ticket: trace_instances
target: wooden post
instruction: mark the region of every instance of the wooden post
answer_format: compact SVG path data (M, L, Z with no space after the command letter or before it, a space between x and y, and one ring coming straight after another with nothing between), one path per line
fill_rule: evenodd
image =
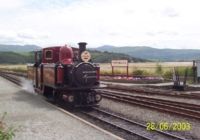
M128 66L126 67L127 69L127 79L129 75L129 73Z
M195 64L195 60L193 60L193 68L192 66L193 72L193 82L196 83L197 79L196 81L197 73L197 68Z
M114 66L112 66L112 75L114 78Z

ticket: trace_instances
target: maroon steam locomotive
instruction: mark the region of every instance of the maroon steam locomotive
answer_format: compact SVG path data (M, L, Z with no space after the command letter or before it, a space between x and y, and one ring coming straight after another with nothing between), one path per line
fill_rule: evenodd
M86 49L86 42L79 42L79 49L71 47L67 45L63 46L56 46L52 47L44 48L40 51L35 52L35 64L28 64L28 78L32 80L35 90L43 95L47 98L57 103L63 103L70 106L90 106L98 104L101 99L101 95L94 90L99 87L99 73L100 69L98 65L92 62L90 54Z

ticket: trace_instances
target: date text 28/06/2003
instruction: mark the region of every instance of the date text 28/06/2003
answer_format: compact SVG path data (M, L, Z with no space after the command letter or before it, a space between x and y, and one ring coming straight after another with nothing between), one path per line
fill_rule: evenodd
M168 131L190 131L192 129L192 125L188 122L166 122L162 121L164 122L147 122L146 125L146 130L151 131L157 130Z

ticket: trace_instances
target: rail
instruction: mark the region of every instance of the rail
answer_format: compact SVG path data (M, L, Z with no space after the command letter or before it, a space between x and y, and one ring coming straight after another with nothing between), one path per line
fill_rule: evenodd
M100 121L109 125L112 127L115 127L127 133L133 135L131 136L136 136L143 139L148 140L153 140L162 138L163 140L163 136L166 139L171 140L169 139L178 140L186 140L186 139L176 135L170 133L155 129L155 131L147 131L146 129L146 125L143 124L129 119L118 115L107 111L105 109L93 107L92 110L92 111L87 112L85 111L81 111L88 116Z

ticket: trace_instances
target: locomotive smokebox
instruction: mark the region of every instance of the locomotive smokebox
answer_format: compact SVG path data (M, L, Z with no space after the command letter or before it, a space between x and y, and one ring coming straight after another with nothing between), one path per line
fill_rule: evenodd
M79 47L79 59L81 62L81 57L82 51L83 53L86 49L86 47L87 43L85 42L80 42L78 43Z

